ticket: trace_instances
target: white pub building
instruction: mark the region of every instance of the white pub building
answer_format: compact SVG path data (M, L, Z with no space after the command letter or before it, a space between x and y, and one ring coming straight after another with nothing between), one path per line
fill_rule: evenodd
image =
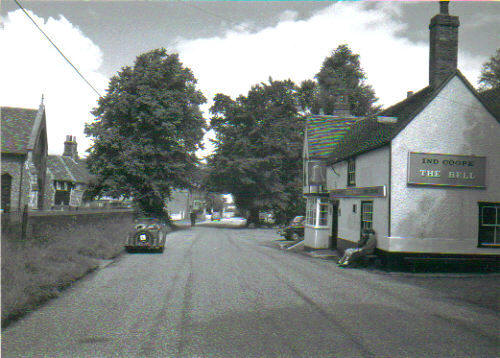
M377 252L383 254L406 254L476 256L484 255L498 256L500 245L500 123L498 109L500 90L478 93L457 68L458 37L459 17L448 15L448 3L442 1L440 14L433 17L429 26L430 36L429 85L416 93L409 93L406 99L371 117L354 118L345 113L334 116L318 116L309 118L305 136L304 153L305 172L304 193L307 200L305 247L310 249L337 248L341 251L356 244L363 228L374 228L377 239ZM348 123L348 128L336 131L332 123ZM318 136L318 124L322 118L324 127ZM319 158L311 154L322 152ZM332 137L336 140L325 145Z

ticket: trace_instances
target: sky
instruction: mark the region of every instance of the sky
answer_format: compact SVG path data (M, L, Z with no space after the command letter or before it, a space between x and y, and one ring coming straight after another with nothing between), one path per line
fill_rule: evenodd
M210 119L208 109L215 94L223 93L235 98L241 94L247 94L252 85L266 81L270 76L275 80L291 79L297 84L306 79L312 79L319 70L324 59L340 44L348 44L354 53L358 53L369 84L373 87L381 105L387 107L405 98L407 91L417 91L428 84L428 25L431 18L440 11L437 2L317 1L284 1L278 2L256 1L72 1L34 1L18 0L30 15L100 94L105 94L109 79L125 66L132 66L136 56L152 49L164 47L169 51L178 53L183 64L191 69L198 81L198 87L209 101L203 107L205 118ZM95 120L90 112L97 104L98 95L83 81L12 0L1 0L0 50L0 106L38 108L43 94L46 109L49 149L49 154L62 154L65 135L76 135L80 155L85 156L91 142L83 133L85 124ZM500 2L475 2L451 1L450 14L460 16L458 67L475 87L482 66L500 47ZM206 143L206 149L197 153L202 157L210 152L210 145Z

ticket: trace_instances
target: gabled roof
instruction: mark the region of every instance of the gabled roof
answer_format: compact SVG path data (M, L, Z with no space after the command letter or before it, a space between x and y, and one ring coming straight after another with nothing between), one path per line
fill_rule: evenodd
M327 115L317 115L315 116L309 116L306 121L306 142L308 157L311 158L327 158L332 152L336 145L340 142L351 126L357 119L356 117L342 117Z
M54 180L71 182L78 183L84 183L86 184L90 182L91 176L88 170L84 161L77 161L70 157L66 156L49 155L47 158L47 167L52 175Z
M490 102L496 102L498 106L498 97L493 99L483 99L480 95L460 72L461 71L457 70L444 81L443 81L439 87L433 88L429 86L412 95L404 100L376 114L375 116L361 120L353 124L350 130L336 147L334 151L328 159L328 163L335 163L371 150L376 149L388 144L428 105L449 82L453 77L458 76L471 91L493 116L498 119ZM397 117L397 123L381 123L377 121L377 116L388 117Z
M38 131L43 119L44 108L42 104L39 109L31 109L8 107L0 107L1 125L1 152L6 153L25 154L33 147Z

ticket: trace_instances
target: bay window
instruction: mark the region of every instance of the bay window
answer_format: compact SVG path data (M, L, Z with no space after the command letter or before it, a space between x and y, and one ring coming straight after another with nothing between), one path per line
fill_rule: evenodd
M306 224L312 226L318 227L322 226L324 227L328 226L329 203L327 198L309 197L306 204Z

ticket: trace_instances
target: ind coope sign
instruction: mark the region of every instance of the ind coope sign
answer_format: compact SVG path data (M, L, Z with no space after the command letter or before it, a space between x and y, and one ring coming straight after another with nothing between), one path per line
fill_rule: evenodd
M485 188L486 157L456 155L421 153L409 153L408 166L408 184L418 185L437 186L469 187L478 188Z

